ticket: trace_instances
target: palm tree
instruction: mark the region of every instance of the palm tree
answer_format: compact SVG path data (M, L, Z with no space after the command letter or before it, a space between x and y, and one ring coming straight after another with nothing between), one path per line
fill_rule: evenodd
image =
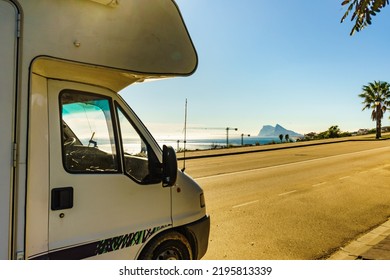
M290 142L289 141L290 137L289 139L289 134L286 134L285 137L286 142Z
M282 142L284 136L285 135L281 134L279 136L280 141Z
M333 126L332 126L328 129L327 134L328 132L328 137L331 138L338 138L340 135L341 130L340 129L338 126L339 125L335 125Z
M355 31L359 32L360 31L367 26L371 24L372 16L376 15L385 7L389 4L389 0L342 0L341 6L348 5L347 10L341 20L341 23L349 16L350 12L353 12L351 16L351 21L355 21L355 24L352 29L350 35L353 35Z
M365 105L362 110L369 109L373 109L371 116L372 120L376 122L376 137L377 139L381 138L381 120L386 110L390 105L390 84L386 82L380 81L374 81L373 83L369 83L363 86L363 92L358 96L364 99L363 104Z

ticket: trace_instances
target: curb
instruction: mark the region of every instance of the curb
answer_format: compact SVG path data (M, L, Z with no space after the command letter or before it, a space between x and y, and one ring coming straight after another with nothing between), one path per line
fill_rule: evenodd
M327 260L359 260L357 259L366 260L390 260L390 249L382 249L383 247L381 244L384 242L388 243L390 239L390 217L386 222L377 227L348 244L344 247L342 247L336 252L330 256Z

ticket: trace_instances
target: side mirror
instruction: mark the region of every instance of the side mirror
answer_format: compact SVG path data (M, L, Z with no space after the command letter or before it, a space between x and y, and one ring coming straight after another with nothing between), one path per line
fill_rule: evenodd
M174 185L176 181L178 168L176 154L174 149L170 146L163 145L163 176L162 180L163 184L163 187L169 187Z

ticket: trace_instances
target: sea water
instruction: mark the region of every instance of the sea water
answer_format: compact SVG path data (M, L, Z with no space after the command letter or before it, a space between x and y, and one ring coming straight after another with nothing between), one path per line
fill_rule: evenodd
M251 146L267 145L268 144L281 143L280 137L244 137L243 139L240 137L232 137L227 140L226 138L193 139L188 139L184 144L184 139L156 139L157 142L162 149L163 145L172 146L176 151L191 150L201 150L220 149L228 147ZM141 144L140 139L127 139L124 149L125 149L127 153L131 153L134 154L139 153L142 148ZM113 153L114 146L111 145L109 140L105 139L95 139L97 143L98 148L109 153ZM86 145L88 145L88 139L82 139L82 142ZM292 138L291 141L295 141ZM285 139L282 140L285 142Z
M225 138L201 139L187 139L185 144L183 139L176 140L170 139L157 139L158 144L162 147L163 145L172 146L177 151L185 150L200 150L217 149L229 147L234 146L234 147L241 146L248 146L263 145L275 143L281 143L280 137L268 137L270 138L262 137L244 137L243 139L240 137L236 137L227 139ZM285 142L285 139L282 141Z

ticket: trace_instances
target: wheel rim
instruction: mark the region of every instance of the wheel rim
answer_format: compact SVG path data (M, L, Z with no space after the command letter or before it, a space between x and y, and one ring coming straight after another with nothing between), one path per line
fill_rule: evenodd
M167 248L167 249L158 254L156 258L158 260L178 260L182 259L181 256L181 254L176 250L178 249L172 248Z

